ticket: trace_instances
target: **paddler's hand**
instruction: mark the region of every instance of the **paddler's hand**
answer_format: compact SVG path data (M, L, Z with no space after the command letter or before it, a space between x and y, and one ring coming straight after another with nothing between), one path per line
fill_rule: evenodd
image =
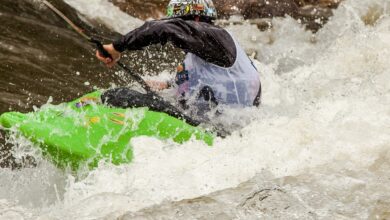
M104 49L112 56L112 59L107 57L103 57L97 49L96 53L96 57L101 61L106 64L106 66L110 68L114 66L120 59L121 57L121 53L114 49L113 44L108 44L110 45L103 45Z

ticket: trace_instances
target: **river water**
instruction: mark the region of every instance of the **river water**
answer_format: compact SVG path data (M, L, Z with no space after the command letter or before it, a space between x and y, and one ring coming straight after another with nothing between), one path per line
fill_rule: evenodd
M28 141L12 136L7 139L13 146L12 156L19 159L28 154L34 156L36 165L19 169L4 168L0 170L0 218L9 219L245 219L390 219L390 2L383 0L357 1L345 0L335 12L330 21L316 34L306 31L297 21L290 18L274 18L272 30L261 32L254 26L245 24L225 27L233 33L248 53L253 56L260 72L264 90L261 108L228 113L230 117L243 120L246 124L243 128L225 139L217 139L215 145L211 148L202 143L194 141L182 145L144 137L133 140L135 158L133 164L118 166L102 164L95 171L75 173L59 170L41 157ZM115 31L125 33L143 22L121 13L105 0L93 0L94 4L81 0L65 0L86 18L104 21ZM7 100L1 99L2 110L6 111L20 97L9 91ZM16 75L22 78L11 83L22 89L29 90L20 84L30 71L19 69ZM111 79L106 77L103 85L91 80L87 85L82 78L80 86L110 86ZM77 79L78 66L73 66L74 74L60 79L65 81L71 78ZM81 91L77 85L69 85L69 90ZM58 60L57 65L67 67L71 64ZM8 83L9 78L1 78L2 85ZM3 50L6 46L1 38L0 45ZM0 56L10 56L8 51ZM19 110L28 109L23 107L14 107ZM45 98L51 95L43 92ZM36 66L39 72L39 62Z

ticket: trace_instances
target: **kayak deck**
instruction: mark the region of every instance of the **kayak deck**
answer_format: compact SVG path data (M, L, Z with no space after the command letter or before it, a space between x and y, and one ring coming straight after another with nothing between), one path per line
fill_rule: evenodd
M145 136L154 137L166 140L171 139L178 143L182 143L193 138L204 141L208 146L213 144L213 135L206 132L199 128L191 126L180 120L163 113L150 111L146 108L137 108L129 109L111 108L99 103L101 92L93 92L71 102L59 105L49 105L45 106L36 112L24 114L16 112L5 113L0 116L0 125L6 128L15 128L21 134L40 146L44 154L57 165L61 167L71 166L74 170L85 164L92 168L96 167L100 160L104 160L117 165L131 162L133 156L133 152L131 144L131 139L135 137Z

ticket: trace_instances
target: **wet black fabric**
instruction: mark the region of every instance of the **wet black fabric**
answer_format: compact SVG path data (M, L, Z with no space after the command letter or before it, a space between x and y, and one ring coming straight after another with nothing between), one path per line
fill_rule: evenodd
M203 123L209 123L209 120L200 120L190 117L185 114L183 109L180 109L165 101L151 93L144 94L137 91L126 88L117 88L106 91L102 94L101 98L103 103L110 106L121 108L143 107L147 107L153 111L166 113L171 116L183 120L187 123L193 126L197 126ZM202 93L199 94L199 98L210 104L218 104L213 101L215 99L211 90L205 88ZM220 137L225 137L231 134L222 127L217 126L213 128L214 132ZM209 107L208 110L212 110Z
M232 67L236 59L236 47L234 41L228 32L222 28L206 22L198 22L191 20L185 20L181 18L170 19L144 22L146 23L144 25L130 32L117 41L113 43L115 49L121 52L127 49L130 50L140 50L150 45L159 43L163 45L170 41L175 46L182 49L186 52L192 53L205 60L206 61L222 67Z
M258 93L254 101L253 105L257 107L259 107L261 103L261 99L262 89L261 82L260 85Z
M189 125L197 126L201 124L202 122L192 118L188 116L181 110L169 103L163 100L159 97L151 93L144 94L137 91L126 88L117 88L109 90L102 94L101 98L102 102L110 106L121 108L143 107L147 107L151 110L154 111L167 113L169 115L186 121Z
M218 104L218 102L211 87L207 86L204 86L200 91L198 97L198 99L202 99L210 104L214 104L216 107Z

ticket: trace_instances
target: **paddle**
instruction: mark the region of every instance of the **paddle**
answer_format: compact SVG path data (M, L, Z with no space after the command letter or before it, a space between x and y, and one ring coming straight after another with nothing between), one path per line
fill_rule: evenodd
M138 82L147 93L152 95L153 99L161 101L166 107L168 113L172 116L180 118L184 120L189 124L193 126L197 126L201 124L201 122L186 115L176 107L171 104L167 102L160 96L151 90L151 89L143 79L142 77L135 73L128 67L124 64L120 62L117 62L118 67L119 66L127 73L137 82ZM98 40L91 37L84 33L84 30L79 27L75 24L59 10L49 2L46 0L41 1L60 17L74 29L77 33L88 41L94 44L99 52L103 57L112 59L112 57L104 48L102 43ZM229 133L222 129L213 127L216 131L218 136L222 137L226 137Z

